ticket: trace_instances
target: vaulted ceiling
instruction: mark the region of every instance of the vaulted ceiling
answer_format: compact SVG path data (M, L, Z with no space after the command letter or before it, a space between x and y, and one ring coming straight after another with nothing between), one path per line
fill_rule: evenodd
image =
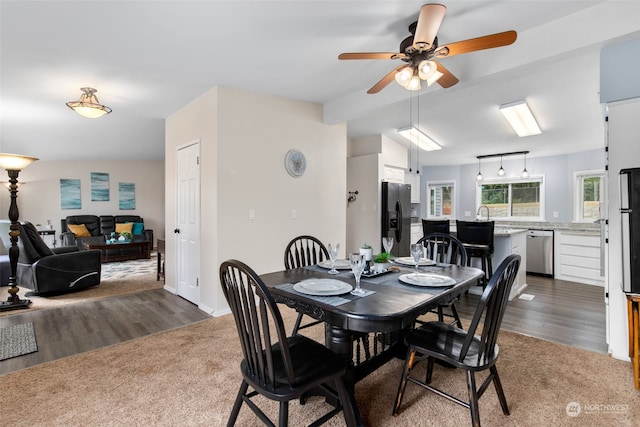
M603 146L602 107L599 100L599 58L602 47L640 38L640 1L450 1L438 35L440 45L513 29L519 34L513 45L442 59L442 63L461 81L447 90L436 84L419 92L419 96L393 83L375 96L365 92L400 62L388 60L338 61L341 52L397 51L425 1L38 1L0 1L0 151L33 155L45 160L82 159L162 159L164 155L164 119L212 87L219 85L323 104L325 123L346 122L350 139L381 134L407 144L394 130L409 125L410 104L413 97L413 122L444 147L441 151L421 154L422 165L475 163L475 155L530 149L532 157L593 149ZM544 131L542 135L518 139L498 111L498 105L526 98ZM101 119L87 120L68 109L64 103L79 99L81 86L96 87L99 100L114 111Z

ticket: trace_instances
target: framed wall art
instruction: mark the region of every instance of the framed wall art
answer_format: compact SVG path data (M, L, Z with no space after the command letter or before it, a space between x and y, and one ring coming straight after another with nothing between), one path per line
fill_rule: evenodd
M81 183L80 179L60 179L60 187L61 209L81 209Z

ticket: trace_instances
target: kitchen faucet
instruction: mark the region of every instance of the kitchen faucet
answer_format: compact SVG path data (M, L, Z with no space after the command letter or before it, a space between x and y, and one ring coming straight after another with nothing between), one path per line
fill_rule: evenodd
M484 205L480 205L477 211L476 216L476 217L480 216L481 212L483 208L486 209L486 221L490 221L490 211L488 206Z

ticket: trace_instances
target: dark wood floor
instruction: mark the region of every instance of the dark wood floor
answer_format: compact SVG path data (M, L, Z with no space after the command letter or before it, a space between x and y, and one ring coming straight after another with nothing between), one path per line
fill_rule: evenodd
M139 293L45 310L29 311L0 318L0 327L30 322L34 323L38 347L37 352L0 362L0 375L31 366L182 326L208 318L206 314L189 302L162 289ZM543 278L528 276L526 281L529 285L523 293L536 296L530 301L515 299L509 303L503 322L504 329L601 353L607 353L605 333L605 306L603 296L603 288L599 287ZM456 304L461 316L467 319L471 317L479 297L471 294L462 296Z
M19 314L0 317L0 327L33 322L38 348L37 352L5 360L0 362L0 374L6 373L54 360L126 341L193 323L210 317L191 303L162 289L156 289L117 297L113 297L91 302L74 304L46 310L26 311Z
M522 293L535 296L531 301L517 298L509 302L503 321L502 328L507 330L596 352L606 354L608 349L606 342L606 316L603 287L551 279L537 276L527 275L527 288ZM461 317L470 319L479 299L477 295L470 294L462 296L456 306Z

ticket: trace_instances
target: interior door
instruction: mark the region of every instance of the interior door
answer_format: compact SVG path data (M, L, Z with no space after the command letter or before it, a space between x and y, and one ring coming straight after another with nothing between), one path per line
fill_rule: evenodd
M177 188L176 221L177 227L174 231L176 238L176 272L177 294L195 304L199 304L200 296L199 282L200 270L200 193L199 140L191 144L178 149L177 156Z

